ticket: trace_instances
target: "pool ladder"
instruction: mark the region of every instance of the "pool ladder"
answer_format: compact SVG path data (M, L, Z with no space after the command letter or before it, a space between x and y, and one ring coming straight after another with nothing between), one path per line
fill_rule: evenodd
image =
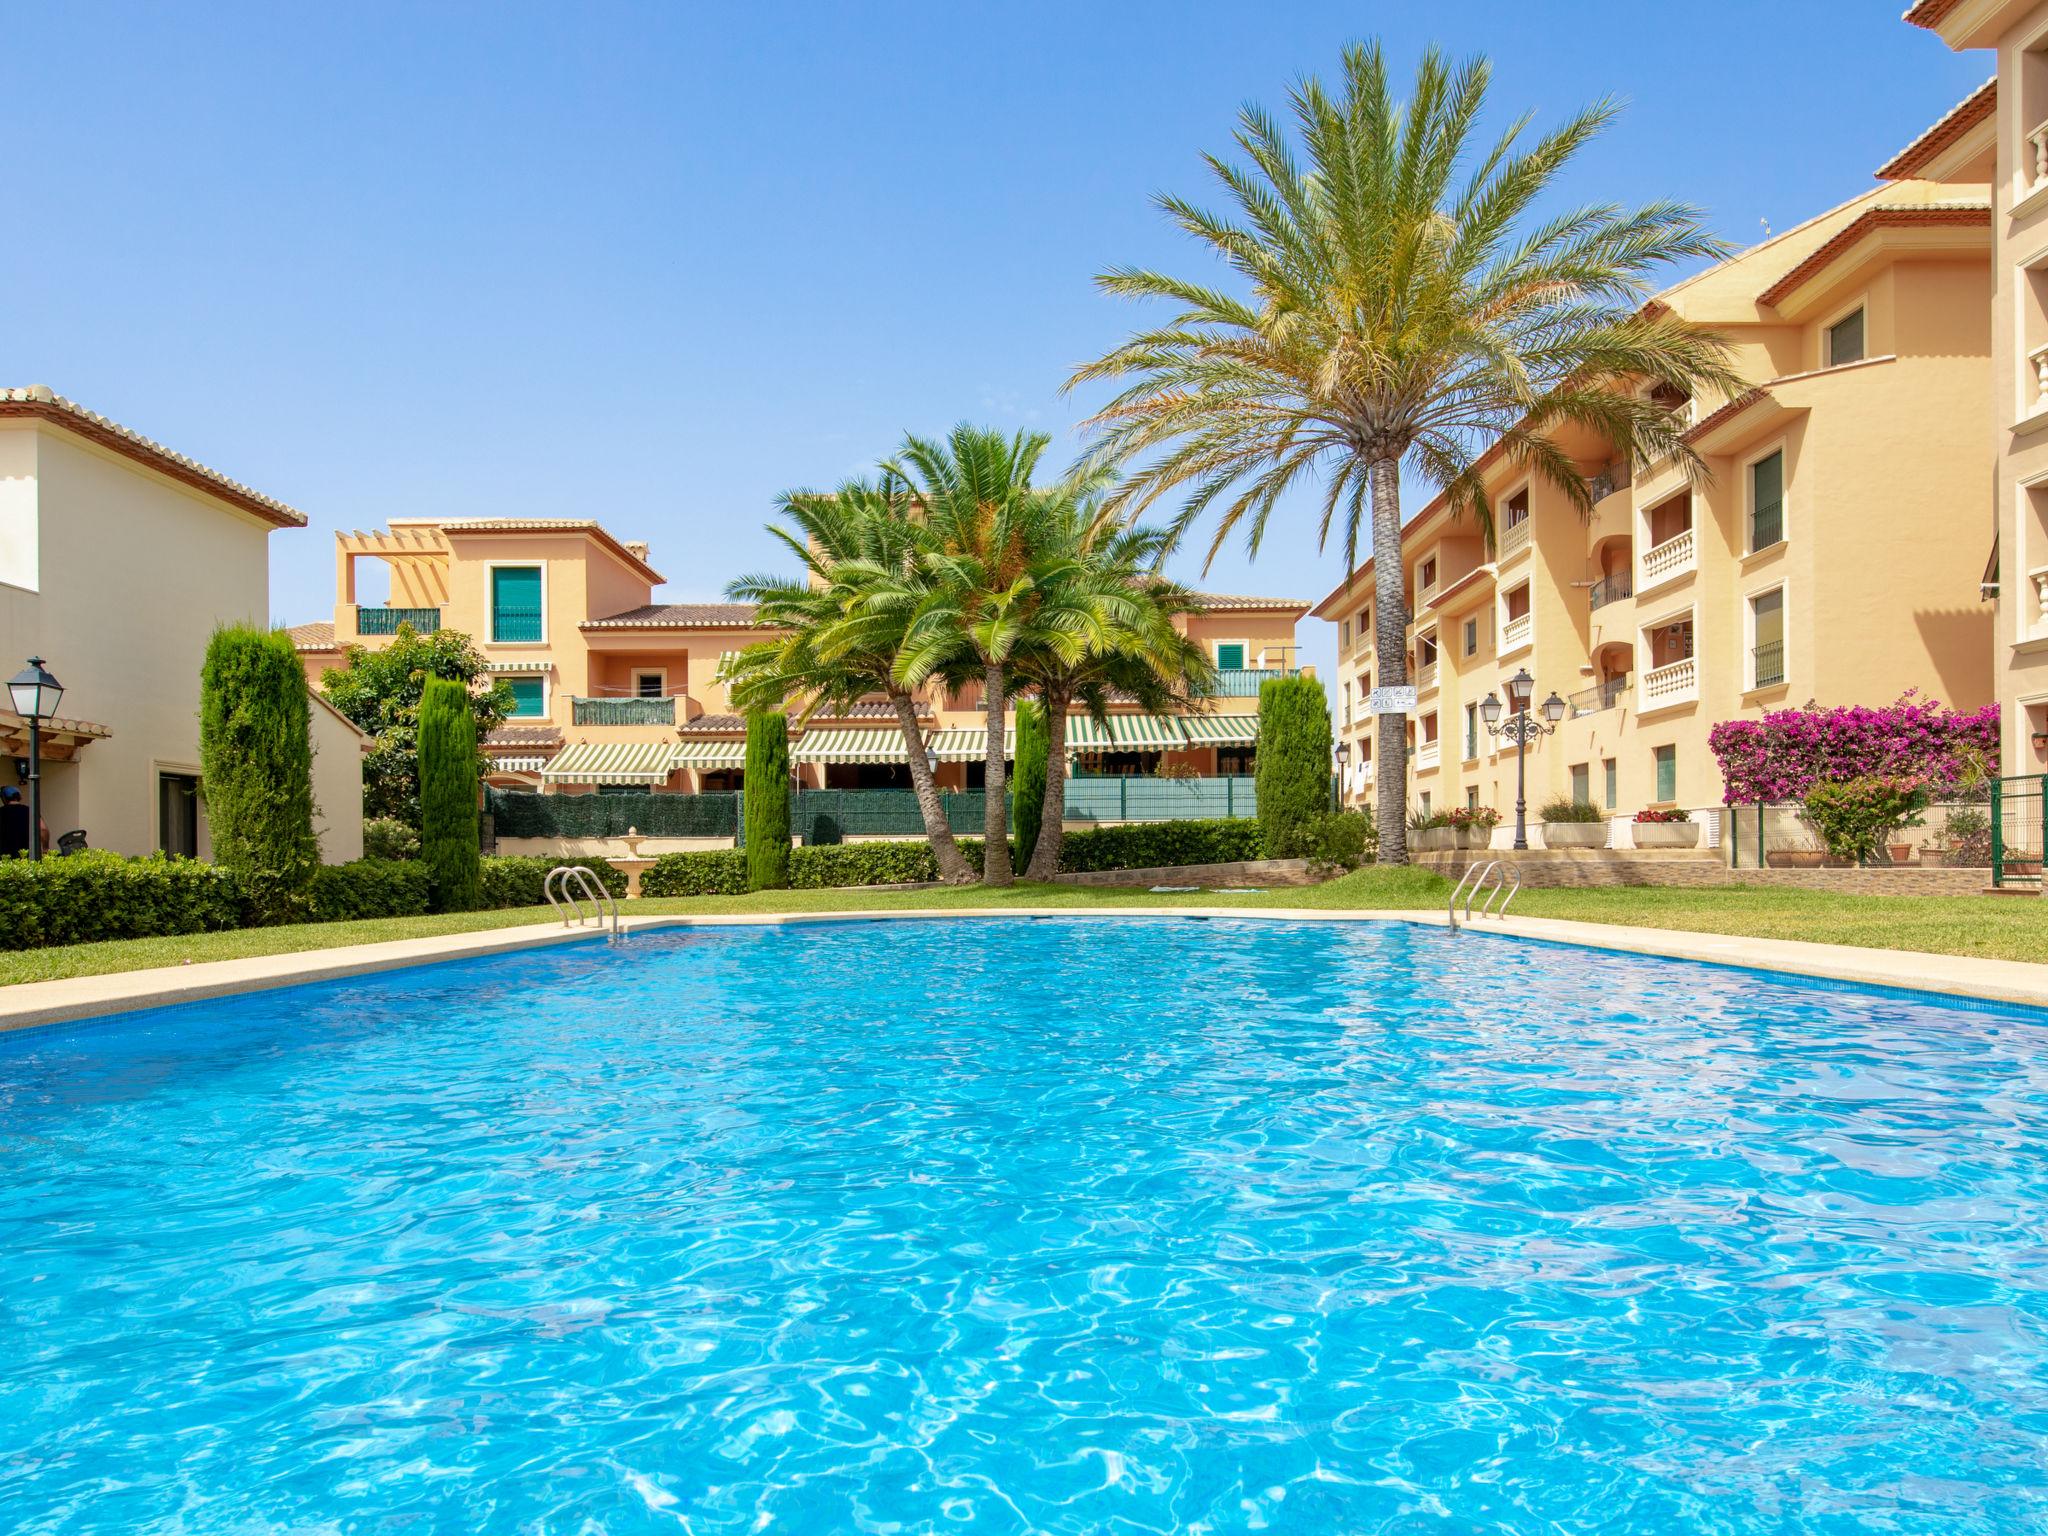
M618 903L587 866L563 865L555 867L546 878L543 892L565 927L604 927L607 906L610 914L609 943L620 943L625 938ZM585 900L590 904L588 913L583 909Z
M1522 882L1519 870L1512 862L1493 860L1482 865L1474 864L1463 872L1454 888L1447 906L1447 916L1451 930L1457 931L1459 898L1464 897L1464 917L1469 924L1473 915L1473 903L1483 892L1485 898L1479 908L1479 916L1504 917L1515 896L1519 894ZM1496 899L1500 899L1498 911L1491 910Z

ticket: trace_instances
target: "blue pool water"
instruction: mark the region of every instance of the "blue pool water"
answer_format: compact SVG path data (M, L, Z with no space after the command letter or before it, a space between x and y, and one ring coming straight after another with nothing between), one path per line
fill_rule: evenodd
M10 1532L1340 1532L2001 1533L2048 1530L2048 1027L2042 1017L1400 925L1287 925L1159 919L830 926L678 933L328 984L0 1039L0 1526Z

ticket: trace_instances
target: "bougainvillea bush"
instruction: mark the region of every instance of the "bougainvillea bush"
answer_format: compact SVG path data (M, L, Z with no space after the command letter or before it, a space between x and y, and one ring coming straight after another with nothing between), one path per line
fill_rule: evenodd
M1815 786L1869 777L1918 777L1935 799L1968 787L1993 769L1998 754L1999 720L1997 705L1960 713L1909 692L1892 704L1879 707L1810 705L1768 713L1759 720L1723 721L1710 732L1709 743L1722 768L1726 804L1803 800Z

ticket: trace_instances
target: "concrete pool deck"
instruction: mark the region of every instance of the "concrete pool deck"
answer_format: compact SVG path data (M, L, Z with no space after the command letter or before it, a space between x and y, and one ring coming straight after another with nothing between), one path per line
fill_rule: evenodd
M435 963L596 939L596 931L552 923L27 983L0 988L0 1032ZM1781 972L1809 978L2048 1008L2048 964L1528 917L1461 922L1459 932L1478 944L1498 935L1578 945L1610 951ZM667 915L624 919L628 934L668 929L1013 917L1083 920L1131 917L1334 923L1376 921L1445 927L1442 911L1192 907L911 909L881 912Z

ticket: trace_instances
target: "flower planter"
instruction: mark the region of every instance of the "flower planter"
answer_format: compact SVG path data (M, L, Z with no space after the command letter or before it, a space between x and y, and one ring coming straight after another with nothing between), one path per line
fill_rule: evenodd
M1962 848L1950 848L1940 851L1940 865L1947 868L1987 868L1990 862L1988 855L1980 851ZM1932 853L1932 849L1923 851L1923 859Z
M1821 866L1824 856L1821 849L1775 849L1766 851L1767 866L1774 868L1816 868Z
M2002 874L2007 875L2040 875L2042 868L2042 861L2038 855L2007 855L2002 862Z
M1913 857L1913 846L1909 843L1895 843L1887 845L1887 852L1891 863L1895 866L1910 865Z
M1438 827L1410 833L1410 844L1416 851L1473 850L1489 847L1491 842L1491 828L1473 827Z
M1652 823L1636 822L1632 828L1635 846L1642 849L1686 848L1697 847L1701 829L1697 823L1688 822Z
M1607 847L1609 833L1606 822L1585 823L1573 822L1556 823L1542 822L1543 839L1546 848L1559 849L1567 848L1600 849Z

